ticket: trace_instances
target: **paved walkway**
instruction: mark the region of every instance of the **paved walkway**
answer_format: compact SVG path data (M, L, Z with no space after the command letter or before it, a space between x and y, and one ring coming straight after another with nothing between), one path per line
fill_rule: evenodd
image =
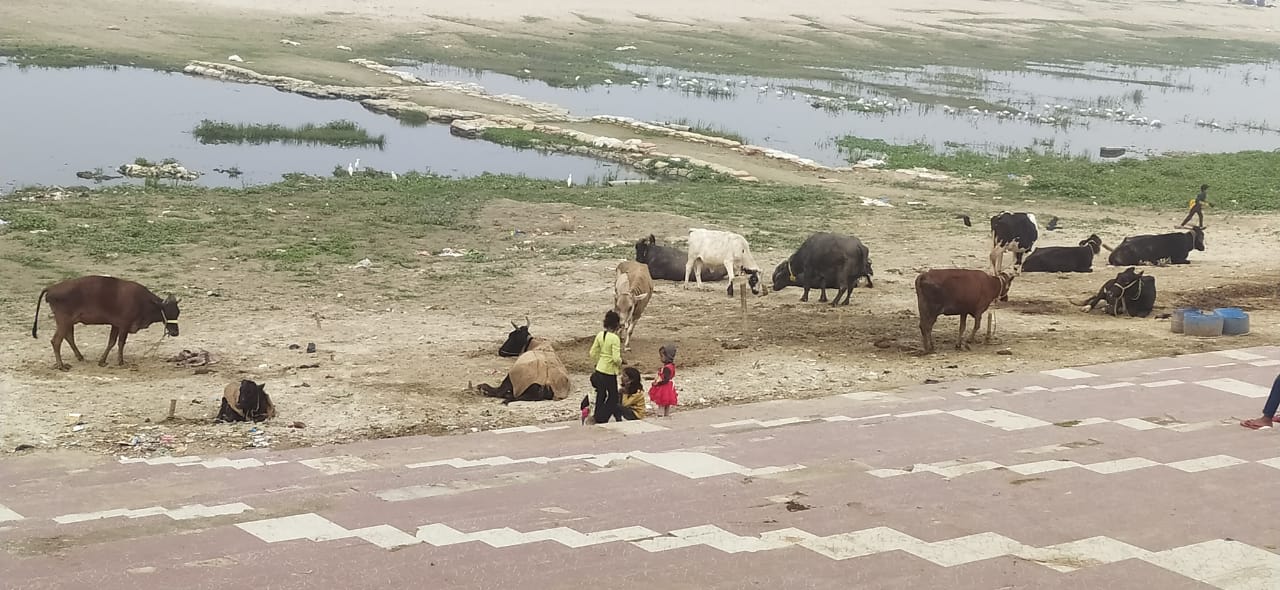
M1234 422L1257 414L1280 363L1280 347L1266 347L925 386L894 393L857 392L815 401L788 401L676 413L670 418L593 427L550 425L441 438L417 437L282 452L260 449L222 457L177 457L125 460L74 455L16 457L0 464L0 587L13 589L260 588L580 588L600 582L612 588L946 588L957 590L1088 588L1272 590L1280 587L1280 528L1271 516L1280 498L1280 440L1272 430L1248 431Z

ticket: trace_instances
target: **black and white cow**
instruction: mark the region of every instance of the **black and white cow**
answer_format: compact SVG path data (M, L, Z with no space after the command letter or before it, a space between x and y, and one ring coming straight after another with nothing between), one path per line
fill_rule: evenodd
M1099 236L1094 233L1074 247L1059 246L1042 247L1038 248L1026 257L1022 270L1026 272L1092 272L1093 258L1101 252L1102 242Z
M1004 254L1007 252L1015 255L1014 274L1022 271L1023 257L1034 250L1036 241L1039 236L1039 228L1035 217L1032 213L1003 211L991 218L992 249L990 255L993 275L998 275L1002 271Z
M1158 264L1166 259L1173 264L1189 264L1188 256L1191 250L1205 251L1204 230L1199 227L1192 227L1189 231L1152 235L1131 236L1124 239L1110 254L1108 264L1115 266L1125 266L1145 264Z

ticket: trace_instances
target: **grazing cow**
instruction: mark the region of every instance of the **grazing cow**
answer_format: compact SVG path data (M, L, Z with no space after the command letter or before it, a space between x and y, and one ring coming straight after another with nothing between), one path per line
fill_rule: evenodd
M88 325L111 325L108 345L97 364L103 366L112 347L118 343L118 365L124 365L123 350L128 336L159 322L163 322L167 334L176 338L179 334L178 320L179 314L178 301L171 293L164 300L136 282L105 276L86 276L60 282L41 291L37 299L37 308L32 330L32 337L37 339L40 299L47 301L57 323L52 343L57 368L65 371L71 368L61 360L61 343L66 339L78 361L85 361L74 340L74 326L78 323Z
M1035 250L1026 258L1022 268L1023 272L1092 272L1093 257L1100 253L1102 246L1102 240L1096 234L1092 234L1075 247L1058 246L1054 247L1040 247Z
M1110 254L1108 264L1115 266L1126 266L1148 264L1154 265L1168 259L1172 264L1189 264L1188 256L1191 250L1205 251L1204 228L1192 227L1189 231L1152 235L1131 236L1124 239Z
M652 234L647 238L637 241L635 248L636 252L635 261L648 265L651 278L656 279L676 281L685 281L689 275L684 266L689 256L686 252L672 247L657 245L655 238ZM727 276L726 270L722 267L711 266L703 268L699 275L701 281L717 281L724 280Z
M699 274L695 275L699 288L703 285L699 269L721 265L726 269L726 276L730 282L727 292L729 296L733 297L733 280L735 272L740 271L750 276L748 280L752 294L760 294L759 285L759 277L760 269L750 251L749 245L744 237L738 234L724 231L696 228L690 230L689 247L685 269L684 287L688 288L688 278L692 270L699 270Z
M511 322L513 330L498 351L499 357L516 357L528 350L534 339L529 332L530 323L526 315L526 323L522 326L517 325L515 322Z
M647 265L632 261L625 261L616 266L614 311L621 317L624 349L629 350L629 341L636 324L642 315L653 294L653 284Z
M1006 252L1013 253L1015 257L1014 273L1018 274L1021 270L1024 255L1034 250L1039 234L1039 230L1035 216L1029 213L1004 211L991 218L992 249L990 255L993 276L1000 274L1003 264L1003 259Z
M570 392L571 386L567 370L549 342L545 340L534 338L528 350L518 357L507 375L497 388L486 384L476 386L484 396L502 398L504 405L514 401L539 401L564 399Z
M1130 267L1119 273L1116 277L1105 282L1095 295L1082 303L1071 303L1081 306L1086 313L1092 311L1099 303L1106 302L1105 313L1115 316L1122 312L1132 317L1147 317L1154 308L1156 293L1155 277L1146 275L1141 271L1135 271L1135 267Z
M248 421L259 422L276 417L276 411L274 406L265 390L265 384L258 384L250 380L243 380L238 383L228 384L224 389L224 394L217 420L221 422L235 422Z
M809 291L814 288L821 289L819 302L827 302L826 290L829 284L839 290L830 305L838 304L843 294L845 305L849 304L852 290L856 285L858 277L866 275L870 284L870 265L867 247L856 237L826 232L811 234L788 259L777 266L773 274L773 289L777 291L793 284L805 288L800 301L808 301Z
M931 353L934 349L933 328L938 316L960 315L960 328L956 349L969 348L964 339L967 317L972 316L975 322L968 342L974 342L983 317L993 300L1006 298L1013 279L1012 275L1005 273L993 276L981 270L958 269L937 269L918 274L915 283L924 352Z

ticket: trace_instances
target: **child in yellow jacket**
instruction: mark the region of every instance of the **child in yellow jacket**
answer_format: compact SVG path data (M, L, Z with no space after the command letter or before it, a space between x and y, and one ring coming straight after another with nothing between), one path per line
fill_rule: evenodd
M638 420L645 418L646 408L646 396L643 391L640 372L635 367L628 367L623 370L620 414L627 420Z

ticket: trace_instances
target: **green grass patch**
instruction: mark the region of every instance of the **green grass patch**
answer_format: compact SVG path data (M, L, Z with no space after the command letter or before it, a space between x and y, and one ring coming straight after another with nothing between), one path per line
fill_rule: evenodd
M238 189L215 189L189 185L117 186L98 188L64 201L0 199L0 217L15 226L0 234L0 251L8 259L30 268L87 268L111 261L146 266L153 275L181 277L194 265L210 267L209 258L252 265L247 268L289 273L297 282L322 288L325 282L314 280L369 257L380 268L423 268L435 276L465 279L474 264L493 277L511 274L509 255L480 227L476 217L485 204L498 199L686 215L696 219L767 229L771 235L800 235L816 220L828 218L836 196L824 188L728 183L664 183L613 187L587 186L565 187L562 182L501 175L456 179L409 173L394 180L381 174L326 178L292 174L276 184ZM571 247L543 254L558 257L624 258L630 245L611 247ZM446 261L414 254L425 247L438 248L442 244L469 249L469 256Z
M176 71L185 66L186 61L182 59L141 53L137 54L90 49L83 47L60 45L36 45L0 39L0 55L7 58L20 67L68 68L114 66L134 66L157 70Z
M749 143L746 137L738 133L717 125L704 123L700 121L691 122L687 119L681 118L669 122L671 123L688 127L691 132L713 137L717 137L739 142L744 144Z
M1202 183L1211 185L1210 202L1220 209L1237 210L1280 210L1280 152L1251 151L1225 154L1171 155L1144 160L1130 159L1113 162L1095 162L1083 156L1038 153L1030 149L1014 150L1003 156L994 156L963 149L940 153L927 144L893 145L880 140L846 137L837 141L841 149L852 154L881 153L890 168L929 168L960 177L998 182L1004 192L1043 197L1096 201L1101 205L1147 205L1165 207L1184 207Z
M262 144L275 143L350 146L375 146L382 148L385 144L385 135L374 136L354 122L342 120L321 124L310 123L295 127L288 127L277 124L244 124L215 121L204 119L191 131L201 144Z
M479 134L480 139L519 149L530 149L545 148L551 146L565 146L586 145L567 137L538 131L528 131L518 128L489 128L484 130Z

